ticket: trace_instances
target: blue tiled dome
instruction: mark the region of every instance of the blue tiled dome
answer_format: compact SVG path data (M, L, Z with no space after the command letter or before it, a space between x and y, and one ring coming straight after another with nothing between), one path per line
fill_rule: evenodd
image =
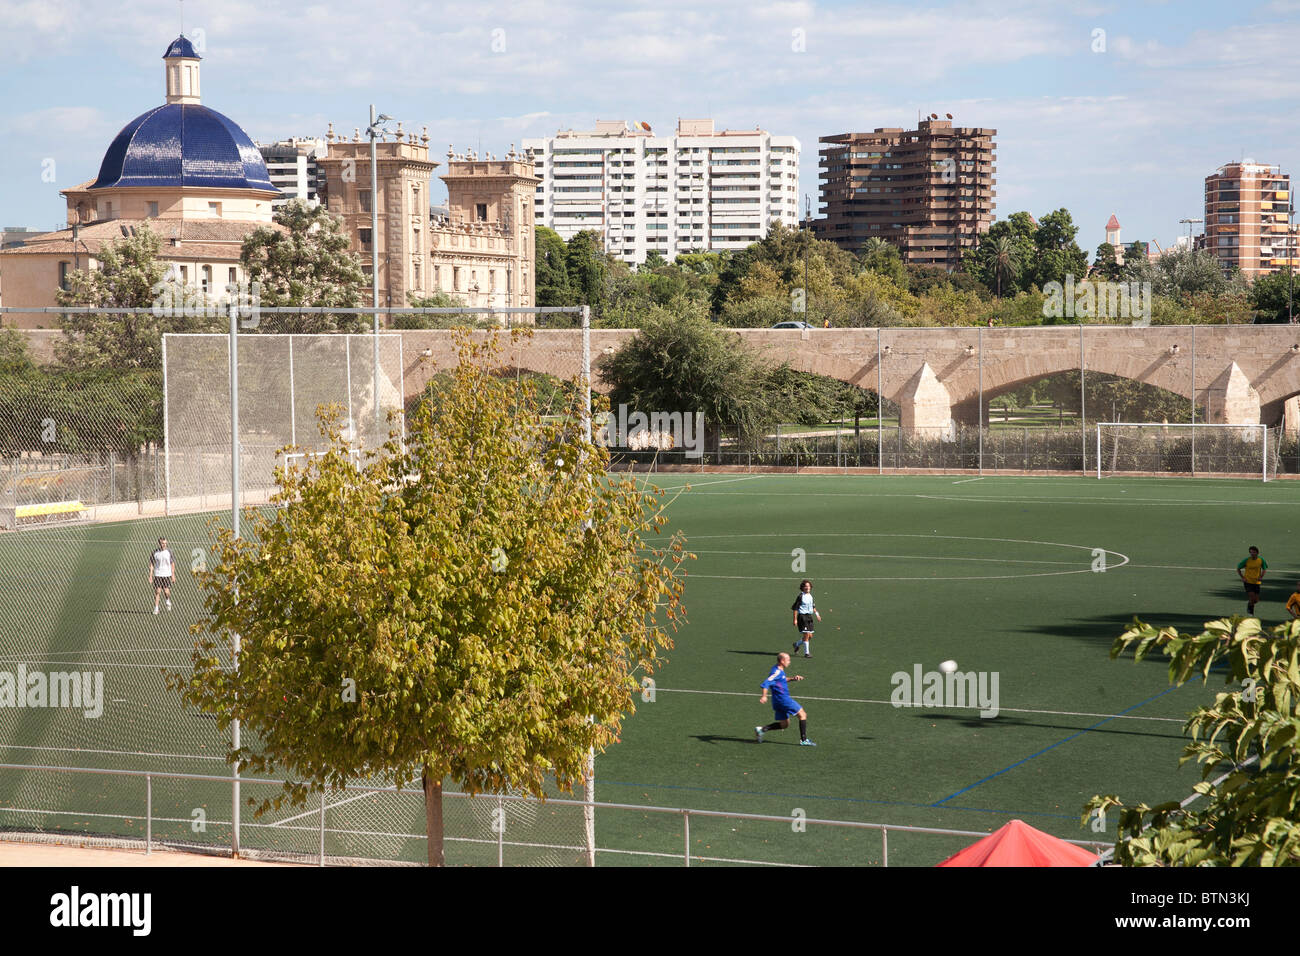
M176 40L172 41L164 55L163 59L177 57L201 59L196 52L191 42L181 34Z
M105 154L97 179L90 188L126 186L258 189L277 193L260 152L240 127L227 117L202 105L171 103L154 108L128 123L115 138Z

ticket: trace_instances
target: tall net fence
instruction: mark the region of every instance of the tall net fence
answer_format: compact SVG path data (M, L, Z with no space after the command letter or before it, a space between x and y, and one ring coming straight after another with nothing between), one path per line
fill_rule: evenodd
M390 427L401 433L404 377L402 337L383 333L378 338L368 335L249 335L238 338L238 413L241 489L251 502L265 499L273 490L278 451L294 444L308 455L329 446L319 427L318 409L333 405L344 437L356 449L375 448L387 441ZM230 363L230 337L222 335L169 335L164 338L166 491L172 510L180 511L230 507L232 473Z
M0 374L0 523L22 533L0 536L0 687L41 688L0 709L0 762L33 769L0 771L0 830L53 835L75 833L117 842L138 839L150 828L169 843L218 850L231 847L233 823L231 783L201 777L228 776L229 731L185 705L167 681L190 673L191 625L203 616L202 598L191 572L211 565L212 525L227 521L232 495L231 351L229 335L167 335L160 370L83 374L58 366ZM427 347L414 331L419 349L403 352L403 336L244 334L237 336L239 484L243 504L259 504L272 493L279 450L292 445L305 457L327 446L318 426L318 409L332 404L345 439L359 453L402 431L406 410L456 362L449 333L433 334ZM530 804L504 807L504 824L482 801L447 801L448 861L462 863L569 864L586 841L581 812ZM324 801L325 854L332 859L424 862L424 796L418 791L329 794ZM292 856L319 852L321 806L310 805L254 817L245 806L239 828L242 848ZM578 348L557 363L522 354L523 341L504 349L499 374L533 378L543 414L561 414L578 394L571 379ZM160 537L166 537L178 565L170 593L156 593L148 560ZM46 766L164 774L146 787L140 777L46 770ZM248 783L242 796L266 796Z

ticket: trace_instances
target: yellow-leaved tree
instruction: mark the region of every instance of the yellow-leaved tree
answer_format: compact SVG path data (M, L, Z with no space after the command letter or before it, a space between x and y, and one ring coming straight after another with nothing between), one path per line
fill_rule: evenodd
M298 781L256 807L258 812L360 779L393 779L399 787L421 780L426 802L429 865L443 864L442 787L447 779L474 793L518 788L539 796L548 777L567 791L586 777L588 754L616 740L643 676L656 670L682 615L684 539L663 533L663 493L606 475L607 453L585 438L576 398L564 415L542 417L526 382L491 374L499 352L494 336L460 335L460 365L415 407L403 442L396 437L358 466L349 459L336 419L326 423L334 448L306 465L281 471L274 509L250 513L247 538L217 532L218 565L202 576L207 616L197 625L193 675L172 675L173 687L224 726L238 717L253 742L227 755L250 771L289 773ZM229 667L235 633L243 637L236 670Z

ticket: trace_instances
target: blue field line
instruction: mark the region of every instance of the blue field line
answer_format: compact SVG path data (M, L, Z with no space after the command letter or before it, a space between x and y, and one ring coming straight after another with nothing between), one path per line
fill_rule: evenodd
M877 800L860 798L778 792L755 791L710 787L627 782L598 778L598 784L648 789L662 789L781 798L803 800L816 800L926 809L933 808L933 804L904 801ZM952 806L944 809L959 811L1008 814L1014 816L1029 816L1078 820L1079 814L1051 813L1037 811L1015 811Z
M1177 689L1177 686L1170 686L1163 691L1098 722L1068 736L1034 753L947 796L929 806L938 807L950 800L1008 772L1013 769L1095 729L1110 721L1131 711L1139 708Z

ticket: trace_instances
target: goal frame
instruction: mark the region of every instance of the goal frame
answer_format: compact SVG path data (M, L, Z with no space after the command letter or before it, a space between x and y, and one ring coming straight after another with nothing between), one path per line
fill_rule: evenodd
M1096 460L1097 466L1096 477L1100 479L1104 478L1102 463L1102 428L1151 428L1234 429L1239 430L1258 429L1262 435L1261 452L1261 482L1268 482L1268 467L1269 457L1268 436L1269 426L1263 424L1189 423L1116 422L1096 422Z

